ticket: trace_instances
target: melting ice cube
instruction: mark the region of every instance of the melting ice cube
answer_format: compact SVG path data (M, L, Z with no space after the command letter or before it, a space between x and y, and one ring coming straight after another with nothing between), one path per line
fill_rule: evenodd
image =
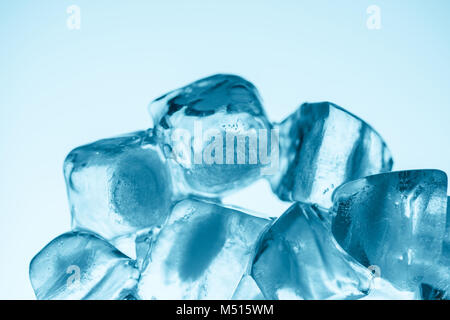
M93 231L107 239L111 239L135 232L142 229L156 227L163 224L170 211L171 201L173 197L171 179L166 162L152 135L152 131L140 131L117 137L98 141L75 149L69 153L64 164L64 172L72 216L72 228L77 229L85 229Z
M296 203L287 210L264 234L260 239L256 253L250 272L266 299L354 299L362 297L368 293L372 276L369 270L358 263L340 248L332 236L328 221L317 207L301 203Z
M447 186L447 177L444 172L436 170L414 170L387 173L369 176L362 179L346 183L338 188L333 195L334 205L332 210L334 215L332 230L339 244L362 264L366 266L375 265L380 269L381 276L396 285L399 289L414 291L423 279L426 271L438 262L441 254L446 222Z
M144 299L231 299L236 288L246 268L256 240L262 229L268 224L269 220L249 215L239 211L223 207L216 204L191 199L182 201L175 206L168 222L163 228L152 245L146 266L142 273L138 289L138 295Z
M293 200L317 204L325 208L331 207L331 196L334 189L344 182L370 175L391 170L393 162L390 152L381 137L366 123L337 105L327 102L319 103L305 103L294 113L278 125L280 132L280 169L277 175L269 176L274 192L283 200Z
M265 114L257 90L251 83L240 77L232 75L219 74L199 80L184 87L173 91L157 99L150 104L149 109L158 132L163 137L165 154L171 158L177 187L184 192L205 196L217 196L244 187L259 178L263 169L276 171L278 151L278 135L271 130L272 127Z
M134 292L140 272L135 268L133 261L102 239L92 234L84 232L69 232L54 239L37 254L30 263L30 279L37 298L46 300L51 299L61 300L70 299L124 299Z

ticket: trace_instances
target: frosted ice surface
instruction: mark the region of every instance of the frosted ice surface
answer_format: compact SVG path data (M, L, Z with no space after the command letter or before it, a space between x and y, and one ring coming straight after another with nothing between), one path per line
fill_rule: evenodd
M162 153L154 139L153 132L149 130L136 132L121 136L102 140L77 148L70 152L64 163L64 172L72 217L72 228L77 229L85 229L93 231L107 239L111 239L133 233L141 229L157 227L163 224L170 211L171 201L173 197L171 178Z
M418 286L423 279L427 269L433 267L439 260L441 254L446 222L447 184L447 177L444 172L436 170L413 170L387 173L375 175L347 183L338 188L333 195L334 205L332 211L335 216L333 220L332 231L339 244L362 264L366 266L375 265L380 269L382 277L390 281L401 290L415 291Z
M183 192L206 196L216 196L231 192L247 185L259 178L263 169L272 164L272 147L278 147L278 140L272 144L272 127L265 114L257 89L249 81L234 75L219 74L199 80L181 88L168 93L152 102L149 107L157 131L164 141L164 150L167 156L171 158L177 183L176 187ZM277 149L273 154L278 155Z
M324 217L322 212L314 206L297 202L287 210L264 234L260 239L250 274L267 299L356 299L364 296L368 293L373 275L369 270L358 263L340 248L332 236L328 220Z
M310 203L315 203L325 208L331 207L331 196L334 189L344 182L370 175L391 170L393 162L390 152L382 138L366 123L337 105L327 102L319 103L304 103L299 109L278 125L280 132L280 169L276 175L270 176L273 191L283 200L293 200Z
M270 220L256 217L211 203L190 199L182 201L175 206L168 222L163 228L152 245L145 268L142 273L138 288L138 295L144 299L231 299L236 288L248 265L257 237Z
M54 299L60 300L85 299L123 299L132 294L137 284L139 273L133 261L102 239L92 234L84 232L68 232L54 239L39 252L30 263L30 279L37 298L45 300Z

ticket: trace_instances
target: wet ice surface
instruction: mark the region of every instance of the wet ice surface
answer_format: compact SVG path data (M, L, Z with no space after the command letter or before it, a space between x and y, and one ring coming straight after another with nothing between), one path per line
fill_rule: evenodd
M268 220L249 215L214 204L196 200L185 200L176 205L166 226L162 229L151 248L148 264L142 273L138 289L138 295L144 299L231 299L236 288L246 268L253 250L253 246L261 230L268 224Z
M37 298L46 300L53 299L59 300L66 299L123 299L132 294L139 277L139 273L132 260L120 252L107 242L92 234L84 232L69 232L54 239L34 257L30 265L30 279Z
M376 265L380 268L382 277L388 280L401 289L408 290L415 290L426 274L426 270L436 264L441 254L446 222L447 180L445 173L437 170L408 171L394 172L371 176L345 184L335 191L333 211L335 215L332 230L339 244L362 264L366 266Z
M299 109L278 125L280 132L280 169L277 175L270 177L274 191L281 199L315 203L325 208L331 207L331 196L334 189L344 182L370 175L391 170L393 162L390 152L381 137L365 122L338 106L328 102L319 103L305 103Z
M341 249L332 237L328 221L320 210L313 206L307 204L297 203L287 210L264 234L259 243L250 273L267 299L354 299L363 297L368 293L372 276L368 269L358 263Z
M167 156L171 158L175 176L178 182L176 187L183 192L207 196L217 196L237 190L260 178L262 169L267 166L269 160L267 154L271 155L271 125L266 116L262 106L259 94L252 84L239 76L220 74L199 80L185 87L173 91L157 99L150 104L149 109L158 132L164 141L164 150ZM261 152L265 152L261 157Z
M133 233L141 229L156 227L162 225L170 211L171 201L173 196L170 175L161 152L155 142L151 130L136 132L121 136L102 140L74 149L67 157L64 164L64 171L72 217L72 228L77 229L85 229L93 231L107 239L111 239Z

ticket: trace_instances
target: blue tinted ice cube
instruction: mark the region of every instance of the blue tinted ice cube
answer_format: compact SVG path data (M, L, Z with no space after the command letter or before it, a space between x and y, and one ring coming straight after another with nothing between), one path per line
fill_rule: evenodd
M204 196L217 196L243 187L259 178L262 171L273 165L276 171L278 150L278 135L270 130L272 127L265 114L257 89L248 81L238 76L219 74L199 80L184 87L168 93L152 102L148 107L158 133L162 138L165 152L171 159L178 190Z
M390 152L380 135L362 120L337 105L327 102L319 103L304 103L299 109L278 125L280 132L280 169L277 175L270 176L273 191L283 200L293 200L317 204L325 208L330 208L332 191L342 183L369 175L392 170L393 161Z
M37 298L46 300L51 299L123 299L132 294L137 284L139 273L135 266L133 261L102 239L92 234L85 232L69 232L54 239L37 254L30 263L30 279Z
M316 207L301 203L297 203L292 206L281 216L273 224L260 239L250 272L266 299L355 299L363 297L368 293L372 276L371 272L356 261L340 248L332 236L328 220L324 217L324 213Z
M168 222L162 229L153 243L138 286L138 295L144 299L231 299L236 288L248 264L256 240L263 228L268 224L269 220L257 217L212 203L190 199L182 201L175 206Z
M170 211L172 196L171 178L162 153L155 141L151 130L136 132L121 136L102 140L77 148L70 152L64 163L64 172L72 217L72 228L77 229L85 229L93 231L107 239L111 239L132 233L142 229L156 227L163 224Z
M332 210L334 216L332 230L339 244L362 264L366 266L375 265L381 270L381 276L389 281L402 290L415 291L423 279L427 270L434 266L439 260L441 254L446 222L447 186L447 177L444 172L436 170L411 170L374 175L344 184L337 189L333 195L334 205Z
M448 300L449 298L444 291L435 288L430 285L426 284L422 284L420 288L421 299L426 300Z

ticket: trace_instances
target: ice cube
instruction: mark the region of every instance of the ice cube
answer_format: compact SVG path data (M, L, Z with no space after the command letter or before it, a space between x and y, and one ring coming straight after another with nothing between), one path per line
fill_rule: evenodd
M334 216L332 230L339 244L362 264L366 266L374 265L380 269L382 277L388 280L401 290L415 291L424 277L426 271L438 262L441 254L446 222L447 186L447 177L444 172L437 170L410 170L373 175L355 181L349 182L336 189L333 197L334 205L332 211Z
M84 232L69 232L55 238L34 257L30 264L30 279L37 298L44 300L54 299L58 300L87 299L123 299L132 294L137 284L139 273L133 261L102 239L90 233Z
M394 286L388 281L379 276L375 276L371 284L371 289L368 295L359 300L419 300L421 299L419 290L411 291L402 291L398 289Z
M271 227L261 236L250 273L266 299L355 299L363 297L368 293L373 276L369 270L361 265L340 248L332 236L328 220L324 216L323 212L316 207L308 204L296 203L277 219Z
M158 132L164 142L163 148L173 167L177 188L183 192L204 196L218 196L246 186L260 177L261 173L268 174L270 170L276 171L278 163L278 135L271 131L272 127L265 114L257 89L249 81L234 75L219 74L199 80L179 89L172 91L150 103L149 110Z
M280 134L280 169L276 175L269 176L274 192L283 200L289 201L293 200L310 203L315 203L325 208L330 208L332 191L342 183L369 175L392 170L393 161L390 152L380 135L365 122L337 105L327 102L319 103L304 103L299 109L278 125Z
M77 148L70 152L64 163L64 172L72 217L72 229L85 229L93 231L108 240L134 233L142 229L157 227L163 224L170 211L171 203L173 196L171 178L166 162L156 142L151 130L136 132L121 136L102 140Z
M247 267L253 248L258 236L269 221L265 219L253 216L212 203L191 199L180 201L175 207L170 216L168 223L164 226L151 246L150 254L138 286L138 296L144 299L231 299L236 288Z

